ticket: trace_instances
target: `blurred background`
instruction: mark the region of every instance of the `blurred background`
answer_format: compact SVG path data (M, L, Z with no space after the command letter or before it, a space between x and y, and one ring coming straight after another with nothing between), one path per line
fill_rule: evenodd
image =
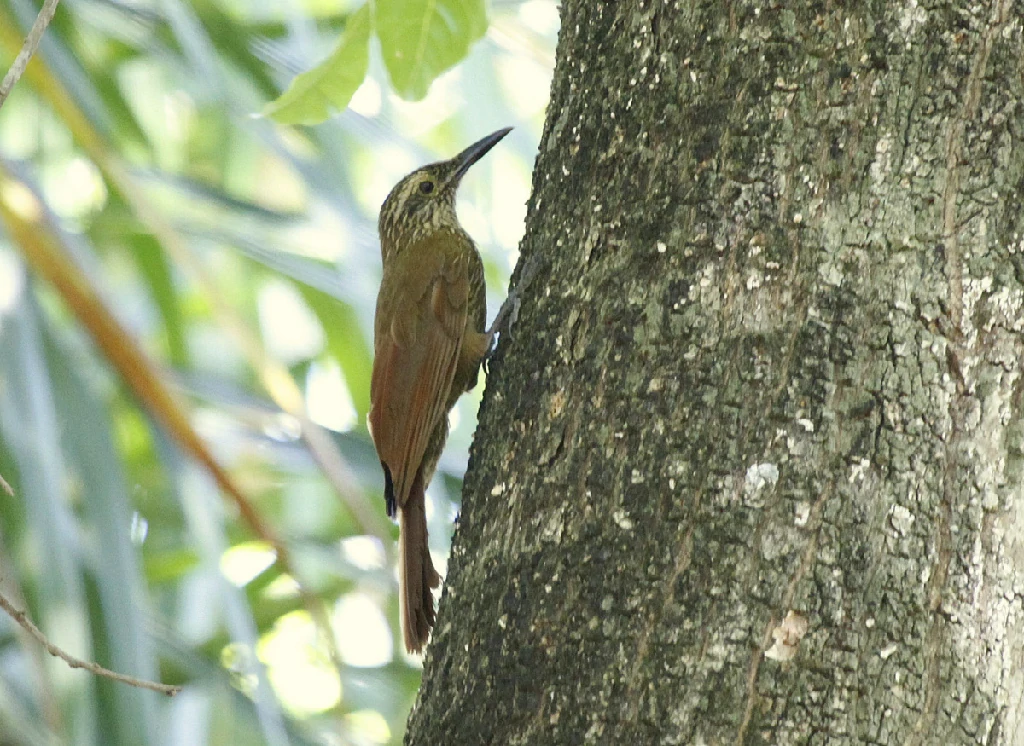
M376 36L370 39L368 72L345 110L314 126L284 124L263 114L294 77L330 55L361 0L62 0L33 64L0 111L0 473L14 490L0 493L0 591L66 651L125 673L185 686L174 699L97 678L51 657L6 615L0 614L0 744L399 744L420 678L420 660L405 655L398 623L395 529L384 515L382 477L366 429L374 304L380 273L376 212L391 186L419 164L448 157L502 125L515 131L470 171L462 186L458 214L485 256L491 317L504 297L523 227L532 166L547 100L559 16L554 0L491 0L486 31L464 58L421 92L398 92ZM429 494L428 515L435 561L442 573L459 507L461 482L484 378L453 414L451 439ZM36 0L0 0L0 67L7 70L39 8Z

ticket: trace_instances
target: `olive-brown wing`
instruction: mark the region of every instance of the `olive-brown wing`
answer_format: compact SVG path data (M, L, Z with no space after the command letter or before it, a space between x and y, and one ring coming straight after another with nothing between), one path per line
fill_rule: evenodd
M444 417L466 325L468 290L468 269L460 255L445 251L445 246L436 240L423 242L406 250L386 267L378 301L375 323L375 354L371 385L370 429L380 459L389 474L394 499L400 508L405 503L436 423Z

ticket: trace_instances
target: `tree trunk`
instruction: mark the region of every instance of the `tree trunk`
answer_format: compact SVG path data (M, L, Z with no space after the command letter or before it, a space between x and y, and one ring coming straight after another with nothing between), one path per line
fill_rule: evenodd
M1024 321L1024 46L1020 5L1005 0L909 2L686 3L565 0L550 110L538 158L523 255L543 263L491 370L440 615L406 742L413 744L1024 744L1024 565L1022 468L1024 464Z

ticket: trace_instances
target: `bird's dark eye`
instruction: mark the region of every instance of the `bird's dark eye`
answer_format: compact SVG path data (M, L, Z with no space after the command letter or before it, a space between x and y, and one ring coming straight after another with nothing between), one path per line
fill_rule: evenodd
M419 189L421 193L426 194L430 194L434 189L434 183L429 180L425 180L419 184Z

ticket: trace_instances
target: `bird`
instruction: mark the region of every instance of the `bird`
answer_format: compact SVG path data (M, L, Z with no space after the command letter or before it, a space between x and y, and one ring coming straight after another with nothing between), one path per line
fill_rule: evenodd
M448 414L462 394L475 386L481 364L491 349L496 332L519 305L511 294L490 328L486 329L486 293L483 262L473 241L456 217L456 192L466 172L512 130L509 126L476 141L453 158L423 166L401 179L388 195L381 207L378 224L383 270L374 319L374 357L370 391L369 429L384 473L386 514L399 522L399 591L404 643L409 653L421 653L436 619L432 591L441 583L429 551L424 496L448 436Z

